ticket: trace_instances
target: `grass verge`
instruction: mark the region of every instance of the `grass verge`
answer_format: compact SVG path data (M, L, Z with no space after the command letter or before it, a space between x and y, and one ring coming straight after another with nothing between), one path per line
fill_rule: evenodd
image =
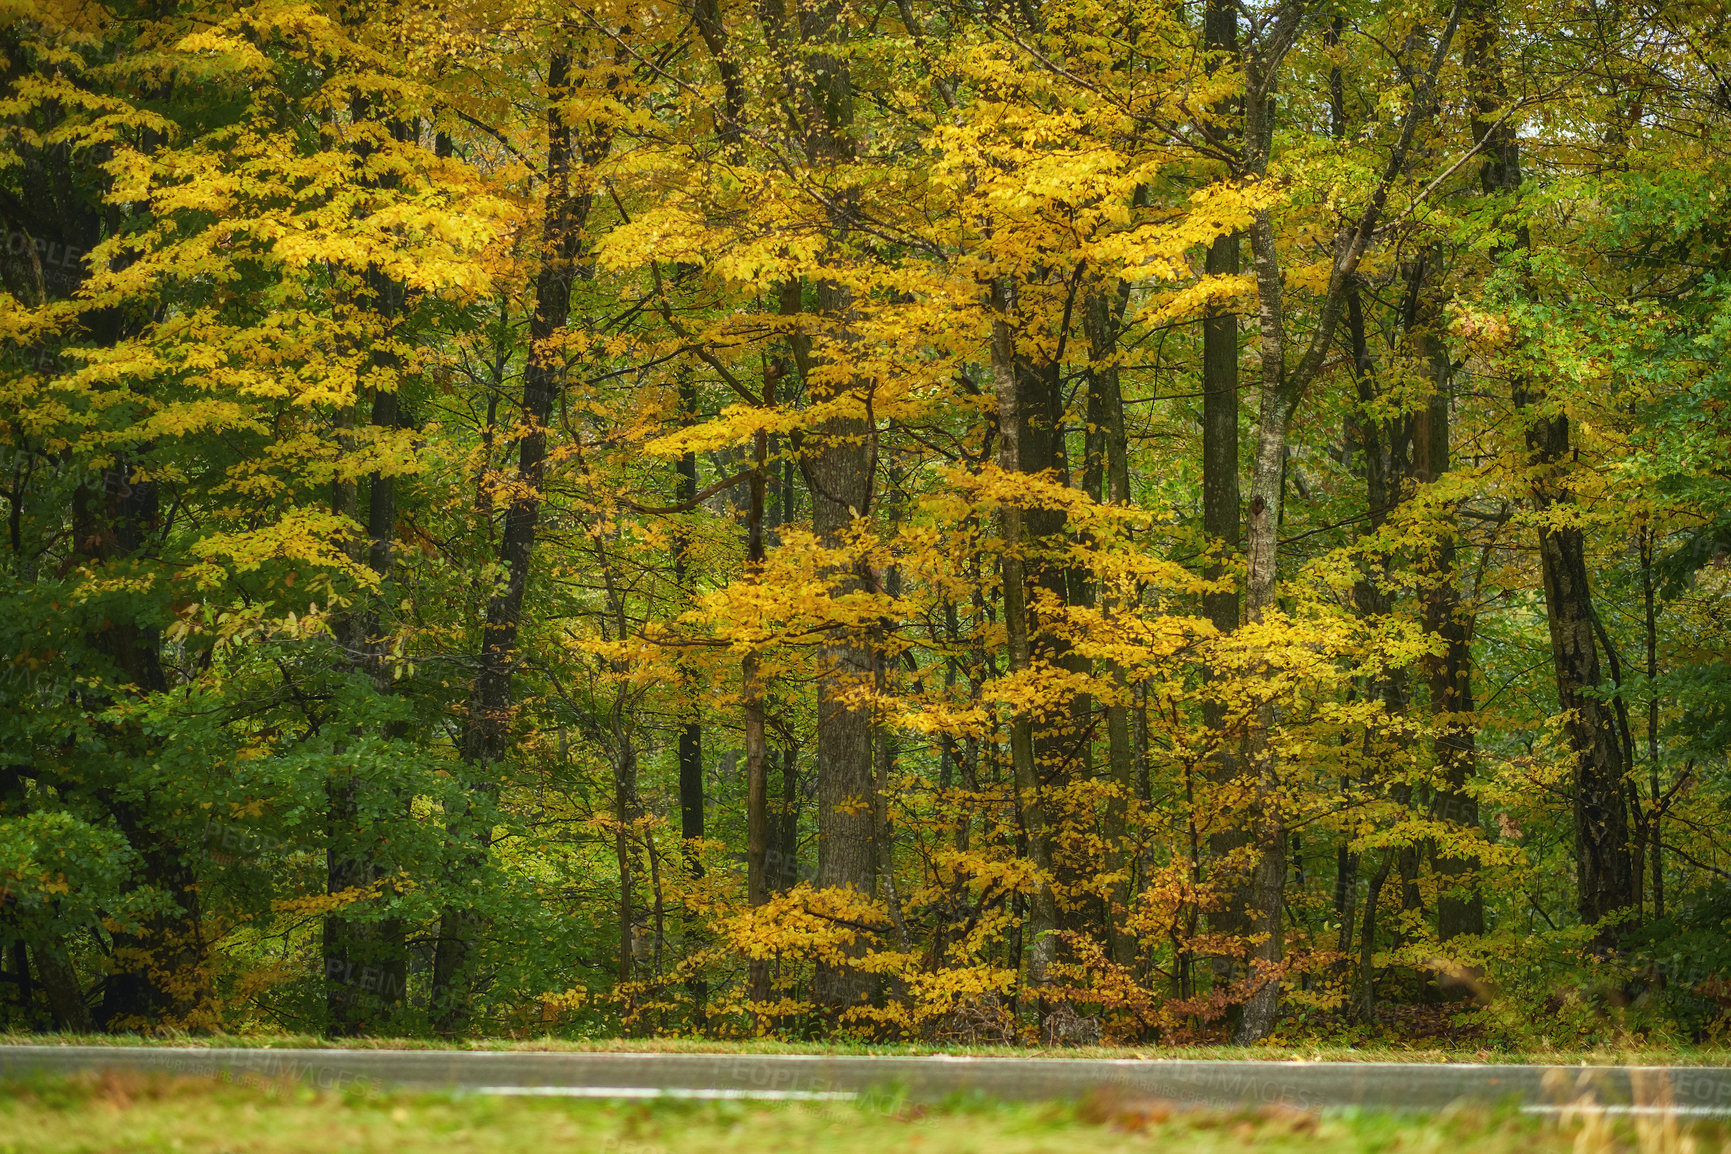
M1153 1101L1096 1100L1077 1105L1014 1105L967 1099L930 1108L893 1100L870 1103L634 1102L321 1092L293 1083L253 1084L109 1074L0 1084L0 1154L97 1154L171 1151L182 1154L472 1154L554 1150L593 1154L1077 1154L1081 1152L1191 1154L1261 1151L1429 1154L1603 1154L1624 1150L1650 1154L1717 1154L1731 1150L1725 1127L1591 1117L1546 1121L1507 1110L1465 1108L1429 1118L1350 1111L1320 1115L1284 1110L1245 1111L1183 1110Z

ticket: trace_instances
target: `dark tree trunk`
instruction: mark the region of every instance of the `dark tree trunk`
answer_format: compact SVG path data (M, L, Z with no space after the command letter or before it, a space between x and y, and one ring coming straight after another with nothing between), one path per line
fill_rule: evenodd
M688 841L696 841L704 837L704 821L702 728L699 722L689 722L681 727L678 746L679 788L681 815L681 837ZM694 856L690 864L694 873L701 873L701 868Z
M518 636L538 526L547 454L547 425L560 384L561 368L552 338L566 326L592 194L572 190L573 133L562 112L571 76L571 57L563 50L552 55L548 75L546 191L542 235L544 258L535 283L535 306L530 325L530 352L523 376L517 479L505 517L499 552L506 578L487 603L476 677L470 695L460 752L472 772L464 812L447 816L455 859L452 890L466 892L484 867L489 851L492 807L498 788L496 763L508 749ZM446 1035L463 1032L470 1019L474 977L472 964L480 917L471 898L451 898L442 912L434 960L432 1008L436 1028ZM599 159L610 139L598 135L585 150L585 159Z
M637 834L642 831L654 870L653 849L648 847L649 838L642 824L644 813L639 794L637 752L629 714L631 696L625 679L629 669L623 661L614 663L613 671L620 680L609 715L614 774L615 849L619 876L619 981L628 982L634 979L637 950L636 875ZM625 639L628 628L623 593L611 571L611 563L599 548L597 557L602 569L615 622L615 638ZM659 952L660 926L656 926L656 948Z
M781 796L777 834L778 864L776 873L771 879L775 890L782 891L790 889L800 881L798 841L798 823L800 804L800 782L797 761L797 751L790 745L784 749L781 777Z
M1057 912L1051 881L1052 855L1049 820L1034 739L1034 717L1020 710L1010 721L1010 753L1015 795L1026 852L1041 877L1027 905L1028 916L1015 953L1022 954L1021 942L1027 943L1027 986L1036 990L1043 986L1055 955ZM1006 473L1031 472L1022 439L1032 429L1037 432L1038 425L1028 420L1030 393L1016 351L1010 317L1014 314L1013 291L1000 280L994 287L992 360L999 440L999 465ZM1000 528L1006 547L1001 563L1009 669L1020 673L1032 667L1033 627L1028 603L1028 576L1022 558L1026 543L1033 535L1021 508L1007 503L1000 507ZM1032 459L1040 459L1041 447L1034 445Z
M745 749L747 769L747 850L748 904L761 907L768 899L767 853L770 833L768 802L768 749L765 713L765 690L757 650L747 651L741 665ZM754 467L749 480L748 546L746 562L747 580L760 581L765 557L764 532L767 456L767 432L760 429L755 436ZM770 993L767 958L749 958L748 994L753 1002L767 1002ZM764 407L774 407L775 375L765 374Z
M678 736L678 792L683 860L692 877L701 877L704 871L696 847L705 835L703 736L701 706L697 703L696 682L682 671L693 700ZM675 585L687 605L694 595L694 581L690 565L690 536L682 527L674 541ZM683 508L696 505L698 490L698 466L695 452L682 453L676 464L678 504ZM693 1008L693 1022L700 1031L707 1026L708 982L695 976L686 983ZM687 377L680 384L680 418L682 425L695 424L698 414L697 384ZM701 933L697 918L688 917L684 930L688 937Z
M847 704L849 692L872 685L873 657L863 638L837 629L828 634L821 653L817 688L816 765L819 885L875 893L877 867L871 714ZM800 110L806 156L818 179L826 180L836 210L828 226L840 237L848 231L847 208L855 193L845 182L855 155L851 71L845 52L847 25L841 6L829 0L800 5L792 21L780 0L762 0L761 15L769 41ZM825 548L838 548L854 519L868 515L872 491L872 428L862 416L833 417L805 435L801 464L811 497L813 530ZM816 322L835 353L806 339L795 341L795 354L811 401L818 403L846 394L854 387L850 382L816 383L810 370L817 363L844 358L853 301L848 288L821 279L812 286ZM846 968L822 967L814 984L814 1000L834 1011L870 995L872 984ZM866 589L871 584L861 562L829 575L840 595ZM798 283L791 303L784 294L783 313L799 311Z
M1374 1023L1376 1019L1375 1002L1375 977L1374 954L1381 894L1394 862L1395 850L1385 848L1376 873L1368 880L1361 923L1357 988L1354 993L1352 1008L1354 1017L1361 1022Z
M1019 511L1024 557L1020 566L1024 591L1022 610L1031 663L1086 677L1091 664L1064 638L1043 627L1035 600L1043 596L1060 605L1091 605L1091 590L1069 558L1068 515L1062 508L1033 502ZM1075 693L1027 718L1053 885L1071 893L1080 892L1083 875L1095 872L1099 863L1060 853L1052 832L1070 822L1090 821L1092 814L1056 812L1054 798L1065 784L1090 771L1087 740L1091 695ZM1055 358L1017 353L1012 360L1018 425L1016 440L1018 472L1048 475L1059 485L1069 485L1069 475L1061 365ZM1100 926L1099 905L1091 901L1074 901L1058 907L1054 898L1055 929L1069 933L1086 933ZM1055 958L1059 937L1042 936L1029 955L1043 966ZM1011 334L1014 342L1021 331L1018 325ZM1051 336L1062 337L1062 327Z
M1615 948L1618 930L1604 920L1635 905L1624 775L1628 769L1611 707L1595 694L1602 680L1595 631L1595 616L1583 534L1571 511L1575 501L1568 480L1571 457L1570 423L1565 411L1552 412L1544 385L1533 377L1517 376L1511 383L1512 401L1525 421L1532 504L1541 517L1537 535L1559 708L1565 715L1564 736L1573 761L1572 784L1578 912L1584 924L1601 926L1594 945L1600 949ZM1510 122L1502 116L1509 100L1502 71L1500 10L1494 0L1482 0L1472 15L1466 60L1473 87L1473 133L1482 148L1481 182L1487 196L1508 198L1517 195L1522 184L1519 144ZM1515 241L1499 255L1520 261L1532 247L1523 221L1515 229Z
M147 919L141 933L113 932L109 939L112 967L94 1023L112 1031L162 1022L183 1023L209 998L201 908L191 856L175 827L186 815L165 810L148 798L123 802L114 788L133 762L151 758L151 739L133 723L105 724L101 744L110 763L78 786L113 816L143 866L137 880L166 896L166 908ZM73 298L87 278L85 261L43 262L42 253L89 253L117 223L101 199L109 184L107 177L82 167L94 153L61 145L36 146L13 133L15 174L22 192L0 205L0 223L7 237L23 244L0 255L0 282L26 308ZM109 564L141 562L161 528L157 482L139 476L150 446L119 454L95 486L78 484L70 506L72 557L100 575ZM160 631L148 623L151 608L136 614L121 612L86 640L97 661L78 671L131 697L164 690ZM94 1021L77 976L62 953L48 943L37 955L37 974L57 1018L87 1030ZM114 347L142 322L116 307L91 308L64 330L100 347ZM10 500L14 552L22 549L23 480L18 481ZM105 694L91 687L81 691L86 715L102 714ZM12 89L22 57L8 44L7 89ZM138 142L147 153L159 146L160 134L144 129ZM54 363L51 345L28 349L44 366ZM37 561L16 556L20 575L33 579ZM60 126L35 120L32 127L47 131Z
M8 950L12 958L18 1000L27 1024L34 1019L34 986L40 986L48 1005L53 1028L61 1033L88 1034L95 1032L95 1023L83 985L67 954L63 937L57 934L30 944L19 938L10 943ZM21 817L28 811L28 797L24 780L28 767L0 767L0 816ZM0 886L0 916L10 896L4 886ZM36 982L31 981L31 961L35 962Z
M1665 918L1662 827L1666 799L1662 797L1659 747L1660 707L1656 684L1659 673L1656 593L1654 567L1655 530L1649 524L1640 529L1639 552L1642 576L1644 640L1648 694L1646 736L1646 757L1651 811L1645 823L1650 864L1654 918Z
M1360 286L1355 277L1345 292L1347 331L1360 410L1351 425L1364 477L1367 515L1362 536L1372 538L1384 527L1395 504L1401 499L1400 481L1408 472L1411 426L1406 420L1380 421L1373 416L1383 399L1377 380L1377 365L1369 347ZM1403 808L1411 801L1411 785L1391 775L1386 764L1413 740L1403 721L1409 704L1408 676L1404 667L1393 666L1365 688L1368 694L1380 697L1389 731L1365 733L1366 762L1381 767L1366 785L1387 791ZM1385 619L1394 607L1388 581L1388 554L1374 546L1366 550L1363 571L1353 590L1359 615L1370 621ZM1374 1015L1374 951L1377 911L1366 901L1358 1012L1368 1021ZM1400 881L1402 912L1417 912L1422 905L1418 882L1420 846L1408 843L1391 850ZM1422 262L1407 270L1408 299L1415 299L1427 272ZM1378 896L1388 874L1386 862L1372 884Z
M687 719L680 729L678 744L678 792L680 807L682 839L689 842L701 839L705 831L702 726L698 707L694 704ZM690 570L690 536L682 530L676 537L674 551L675 583L683 599L689 601L693 594L693 576ZM695 452L686 452L677 461L677 500L682 507L694 505L697 499L697 461ZM682 425L694 424L697 418L698 400L695 382L687 379L680 383L680 420ZM702 871L694 852L687 851L688 867L696 874Z
M1239 468L1239 317L1230 309L1212 308L1202 320L1202 521L1211 557L1203 572L1204 578L1223 586L1203 595L1203 614L1223 637L1240 626L1240 592L1230 566L1240 553L1243 539ZM1215 787L1218 805L1207 840L1210 866L1224 892L1220 906L1209 916L1211 930L1226 938L1238 938L1244 933L1247 890L1240 868L1230 863L1247 843L1247 830L1235 816L1236 804L1226 799L1243 791L1238 743L1242 734L1217 696L1204 698L1203 719L1209 738L1208 775ZM1229 62L1238 47L1237 8L1224 0L1211 0L1204 12L1204 34L1212 69ZM1240 236L1234 234L1216 238L1209 247L1204 270L1213 277L1240 273ZM1216 955L1212 960L1213 981L1220 987L1243 975L1244 968L1233 955ZM1238 110L1225 108L1221 132L1234 136ZM1210 680L1217 680L1223 671L1209 670Z
M1564 733L1575 760L1572 778L1579 914L1584 924L1599 925L1612 915L1636 905L1623 777L1627 768L1610 707L1594 693L1602 681L1594 630L1594 611L1582 532L1574 526L1551 523L1539 529L1540 556L1559 705L1565 713ZM1568 455L1568 417L1560 414L1534 420L1526 439L1535 464L1548 471L1559 469ZM1574 501L1553 472L1549 478L1540 473L1534 483L1534 505L1542 512ZM1614 946L1618 934L1615 926L1603 925L1595 941L1602 949Z
M878 896L884 903L901 949L910 950L910 941L894 874L894 838L890 802L899 754L897 735L883 708L874 711L876 754L875 758L874 811L876 848L878 853ZM892 689L889 676L894 658L888 640L894 635L896 623L888 617L880 619L874 657L874 687L880 699L887 699ZM902 515L902 491L907 479L898 456L890 455L887 472L888 496L880 504L885 508L892 538L897 534ZM880 590L893 600L902 597L901 567L891 564L880 580ZM889 986L893 989L903 988L899 975L891 975ZM893 422L888 433L895 434Z
M1131 501L1120 375L1116 361L1119 330L1128 296L1127 285L1119 284L1111 294L1104 285L1091 292L1085 306L1084 324L1090 343L1087 450L1084 487L1094 500L1126 505ZM1137 941L1125 928L1135 883L1133 860L1127 840L1129 807L1136 795L1134 752L1130 731L1129 685L1122 664L1109 661L1105 671L1114 688L1106 710L1109 769L1115 792L1108 806L1105 833L1114 871L1119 875L1110 898L1109 925L1112 959L1123 967L1132 964ZM1107 589L1102 607L1109 615L1116 607L1115 594Z
M730 49L727 24L721 11L719 0L693 0L693 21L717 70L723 89L723 108L716 127L717 136L728 149L736 148L741 139L746 95L744 77L738 60Z
M142 881L165 895L169 907L147 918L140 934L119 930L110 936L115 960L124 959L108 976L98 1018L106 1030L128 1030L163 1021L183 1022L207 999L206 948L196 874L184 843L170 831L174 815L155 812L148 798L124 801L105 785L96 791L143 864ZM154 482L136 479L124 462L104 475L103 492L97 494L81 484L74 496L73 538L76 554L94 568L140 555L157 526L158 502ZM166 688L157 629L124 619L91 638L91 647L110 663L113 684L124 693L140 696ZM118 727L109 739L120 756L145 756L144 735L130 727Z
M1429 60L1418 80L1420 95L1409 104L1379 179L1353 223L1338 234L1327 289L1316 309L1315 320L1302 353L1289 365L1283 294L1284 280L1273 219L1267 210L1255 211L1248 231L1254 262L1259 321L1261 395L1257 443L1247 526L1246 617L1258 623L1277 607L1279 531L1284 492L1288 432L1302 397L1331 355L1341 314L1361 260L1373 240L1396 178L1407 170L1420 125L1437 114L1431 94L1450 51L1461 13L1456 8L1429 47ZM1272 698L1257 705L1250 719L1244 751L1257 788L1242 822L1254 846L1248 925L1260 977L1255 992L1245 1006L1236 1035L1242 1043L1264 1038L1279 1018L1279 982L1274 978L1283 954L1281 938L1285 873L1285 841L1276 755L1270 741L1274 715ZM1267 175L1275 109L1274 82L1289 39L1257 32L1258 39L1240 57L1245 69L1244 169L1259 179ZM1305 9L1294 4L1279 11L1285 28L1296 29Z
M1249 776L1248 797L1235 825L1250 848L1250 874L1243 893L1244 922L1240 931L1248 941L1254 982L1234 1034L1241 1045L1266 1037L1278 1019L1280 982L1271 975L1283 957L1283 896L1285 876L1285 830L1277 799L1275 754L1268 741L1275 721L1273 701L1259 702L1249 720L1243 773ZM1265 384L1262 393L1257 451L1247 529L1248 563L1246 606L1248 621L1259 624L1276 607L1278 530L1284 493L1286 437L1296 403L1286 389Z
M1454 529L1445 527L1427 561L1423 605L1425 631L1442 642L1443 652L1425 659L1424 667L1436 729L1435 746L1442 782L1433 802L1437 818L1461 831L1458 836L1469 840L1478 837L1479 809L1476 795L1466 788L1476 771L1475 731L1469 720L1474 708L1472 639L1474 616L1463 602ZM1450 366L1434 327L1441 319L1432 314L1419 338L1429 349L1434 390L1415 423L1412 475L1421 484L1437 483L1450 468ZM1438 934L1441 941L1484 932L1483 896L1476 879L1477 859L1440 846L1434 858L1438 878Z
M356 916L343 907L324 918L323 966L328 1030L338 1036L386 1033L392 1014L406 995L407 951L403 919ZM327 781L326 889L332 895L349 892L362 910L390 893L367 894L394 870L381 851L389 839L360 819L364 808L381 808L389 814L408 807L400 797L383 807L362 807L359 785L352 770ZM394 686L379 610L384 597L375 596L337 625L351 664L372 681L376 693L389 696ZM390 576L396 516L395 476L375 471L368 479L365 518L366 540L364 561L384 585ZM398 366L396 355L382 350L404 308L404 287L374 267L367 274L368 299L360 304L381 327L371 361L381 377L395 377ZM397 381L375 387L368 421L376 433L390 433L399 423ZM353 484L335 486L334 512L360 517ZM399 140L406 138L406 126L393 122L392 130Z
M872 655L859 638L837 631L822 646L818 698L816 761L819 847L819 885L850 887L868 895L875 891L876 853L873 811L872 720L869 712L851 707L845 698L851 691L871 685ZM864 512L870 488L864 422L848 418L829 421L814 437L828 442L803 463L812 498L814 531L825 548L837 548L857 512ZM856 566L833 576L838 594L845 595L866 587Z
M75 969L67 956L64 943L59 938L32 946L29 957L34 961L38 979L49 1006L52 1023L56 1031L67 1034L88 1034L95 1031L91 1010ZM20 992L28 997L28 970L20 970Z

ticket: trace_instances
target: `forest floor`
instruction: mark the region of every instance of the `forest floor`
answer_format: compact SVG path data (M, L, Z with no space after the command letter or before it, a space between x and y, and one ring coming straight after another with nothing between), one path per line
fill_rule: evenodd
M632 1102L319 1091L292 1083L238 1084L203 1079L104 1074L0 1084L0 1154L49 1154L174 1151L178 1154L422 1154L566 1150L589 1154L881 1154L1072 1154L1082 1151L1104 1154L1207 1154L1242 1151L1451 1153L1462 1149L1481 1154L1598 1154L1626 1150L1649 1154L1720 1154L1731 1149L1731 1130L1723 1124L1680 1124L1675 1118L1619 1119L1597 1114L1544 1120L1506 1109L1461 1108L1426 1118L1388 1113L1188 1110L1153 1101L1095 1100L1076 1105L1006 1105L970 1099L923 1107L896 1100L870 1103Z

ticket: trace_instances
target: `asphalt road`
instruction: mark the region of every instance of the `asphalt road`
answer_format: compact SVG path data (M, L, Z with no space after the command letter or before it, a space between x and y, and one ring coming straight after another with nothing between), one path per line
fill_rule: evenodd
M297 1079L321 1086L608 1098L672 1097L825 1100L907 1098L924 1102L971 1094L1006 1100L1078 1099L1095 1092L1208 1106L1276 1105L1309 1110L1349 1107L1433 1111L1467 1099L1496 1104L1516 1099L1527 1110L1555 1111L1588 1094L1614 1112L1644 1112L1661 1106L1687 1116L1731 1117L1731 1067L1570 1067L1527 1065L1261 1062L1117 1059L918 1057L809 1055L495 1052L0 1045L0 1078L106 1070L148 1071L168 1075L216 1075L239 1079Z

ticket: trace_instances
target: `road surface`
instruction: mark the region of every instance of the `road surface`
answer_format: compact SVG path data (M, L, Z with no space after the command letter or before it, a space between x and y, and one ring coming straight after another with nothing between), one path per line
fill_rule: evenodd
M1032 1058L907 1056L427 1051L20 1045L0 1047L0 1078L106 1070L146 1071L169 1075L215 1075L238 1079L297 1079L321 1086L608 1098L738 1098L823 1101L856 1099L938 1101L961 1094L1020 1101L1081 1098L1094 1093L1220 1107L1276 1105L1303 1110L1346 1108L1434 1111L1464 1100L1494 1103L1517 1101L1527 1111L1561 1110L1586 1094L1615 1113L1671 1109L1684 1116L1731 1117L1731 1067L1577 1067L1530 1065Z

